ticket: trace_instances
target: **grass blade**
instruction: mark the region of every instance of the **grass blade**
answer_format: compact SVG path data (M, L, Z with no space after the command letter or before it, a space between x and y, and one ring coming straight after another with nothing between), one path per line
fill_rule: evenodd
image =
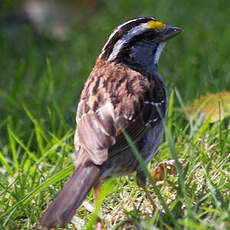
M8 173L13 177L14 175L12 170L11 169L4 156L1 151L0 154L0 161L5 168Z
M30 201L35 195L39 193L45 189L49 186L63 179L71 174L74 169L74 166L72 165L62 170L53 176L51 177L46 181L41 184L37 187L31 192L28 194L20 201L15 204L10 208L2 215L0 217L3 217L9 214L12 210L16 209L15 210L21 205L23 205Z

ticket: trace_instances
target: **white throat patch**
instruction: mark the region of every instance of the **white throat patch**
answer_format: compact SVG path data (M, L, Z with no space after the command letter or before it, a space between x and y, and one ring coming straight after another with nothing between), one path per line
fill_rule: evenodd
M161 42L158 46L156 52L154 62L154 64L158 64L159 59L162 51L166 44L166 42Z

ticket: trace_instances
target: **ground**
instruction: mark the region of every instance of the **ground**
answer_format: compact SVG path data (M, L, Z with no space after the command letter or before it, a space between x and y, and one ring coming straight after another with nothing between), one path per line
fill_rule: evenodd
M159 68L169 90L170 97L169 118L166 124L166 134L157 154L148 167L150 173L161 161L183 159L184 163L181 167L176 164L177 174L172 175L166 170L162 181L156 185L150 180L147 186L158 209L152 214L152 208L142 189L136 186L135 175L113 179L104 184L103 201L100 208L100 214L106 229L216 229L221 230L230 229L230 196L229 192L230 182L230 149L229 118L216 119L214 123L211 117L197 117L197 111L187 111L187 105L207 93L230 91L230 62L229 58L230 40L230 32L228 22L230 2L224 0L198 1L155 1L120 0L116 1L104 1L104 5L92 17L81 17L80 21L71 27L71 31L66 40L60 40L36 30L32 24L14 24L0 27L0 99L1 103L0 114L0 221L1 229L39 229L38 220L45 208L49 205L74 169L71 155L74 151L73 138L75 127L75 114L80 93L84 84L107 37L116 26L128 19L140 16L154 16L166 23L183 28L185 32L168 43L161 56ZM67 229L71 229L81 223L84 228L91 229L95 220L93 212L93 194L91 193ZM9 0L0 10L0 21L18 4L13 5ZM219 102L214 100L213 104Z

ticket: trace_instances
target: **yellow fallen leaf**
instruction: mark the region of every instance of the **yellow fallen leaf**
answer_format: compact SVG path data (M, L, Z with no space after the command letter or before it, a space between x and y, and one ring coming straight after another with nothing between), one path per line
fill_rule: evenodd
M207 119L211 114L211 121L212 123L230 116L230 92L224 91L219 93L213 94L207 93L206 95L202 96L198 99L194 100L194 102L186 107L189 114L193 115L193 114L197 113L197 118L198 118L203 114L205 119Z
M163 161L158 164L154 169L153 171L152 169L152 177L153 177L155 181L163 181L166 174L165 174L167 169L168 174L166 175L175 175L176 173L175 161L173 160L169 160L167 161ZM184 159L179 159L179 162L182 166L184 163Z

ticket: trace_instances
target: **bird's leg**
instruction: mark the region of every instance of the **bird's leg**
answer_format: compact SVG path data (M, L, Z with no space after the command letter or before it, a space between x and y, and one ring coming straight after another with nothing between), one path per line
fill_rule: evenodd
M152 206L153 210L152 214L153 213L154 213L156 209L156 206L151 195L146 187L146 177L144 173L141 169L138 169L137 172L136 177L138 186L142 187L145 192L146 195Z
M143 186L143 188L145 192L147 197L151 204L153 209L152 214L155 212L156 208L156 206L153 199L151 195L146 187L147 186Z
M98 183L94 186L94 203L95 207L96 207L98 200L100 191L101 185L102 184ZM96 223L96 230L103 230L103 226L100 218L98 215Z

